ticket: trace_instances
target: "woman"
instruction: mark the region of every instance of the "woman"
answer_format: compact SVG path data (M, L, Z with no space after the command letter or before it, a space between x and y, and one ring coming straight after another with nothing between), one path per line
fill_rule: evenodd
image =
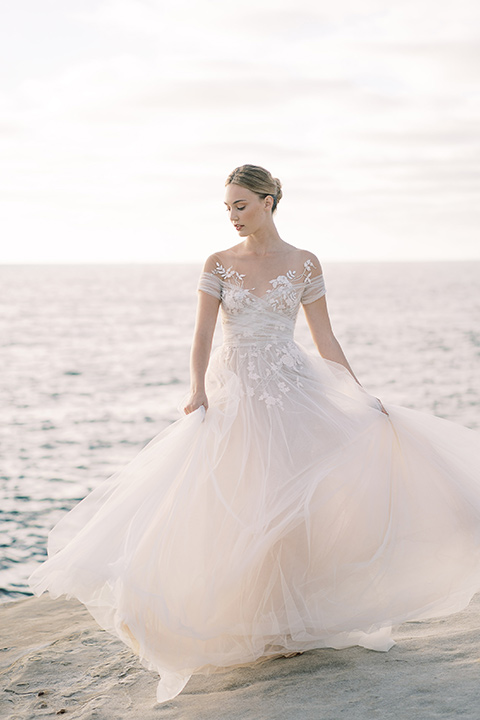
M183 417L151 441L130 464L96 489L60 521L49 535L49 558L29 578L34 592L78 597L104 629L116 634L141 657L143 663L160 674L157 698L160 703L179 694L191 675L323 647L342 648L353 645L385 651L392 647L391 627L403 621L437 617L463 609L480 586L480 450L477 433L444 420L390 404L387 409L360 386L332 332L327 311L323 276L318 258L281 240L272 218L282 194L280 182L259 166L246 165L236 168L226 180L225 206L242 242L207 259L200 281L197 319L191 358L192 389ZM293 341L294 324L302 303L319 356L309 354ZM219 306L222 310L224 343L209 357Z
M322 357L339 363L345 367L358 382L341 348L332 331L324 295L324 287L320 263L312 253L300 250L282 240L274 224L273 215L282 196L281 183L262 168L247 165L236 169L228 178L225 203L230 219L239 235L244 241L226 251L216 253L207 259L201 284L191 362L192 395L185 408L186 414L203 406L208 409L208 401L205 391L204 383L221 296L221 284L210 277L215 275L225 279L226 268L232 271L230 277L239 290L245 290L245 279L254 284L249 291L259 297L271 292L282 282L282 291L290 289L288 273L293 273L309 284L309 298L304 297L305 312L314 341ZM312 294L312 284L319 288ZM386 412L379 400L382 411Z

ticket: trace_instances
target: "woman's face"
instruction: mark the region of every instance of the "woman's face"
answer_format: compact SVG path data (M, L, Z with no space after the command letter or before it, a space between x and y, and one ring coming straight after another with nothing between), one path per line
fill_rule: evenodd
M272 195L262 199L254 192L231 182L226 188L225 197L225 201L226 209L229 214L229 218L240 236L245 237L254 233L264 224L271 213L271 207L273 203Z

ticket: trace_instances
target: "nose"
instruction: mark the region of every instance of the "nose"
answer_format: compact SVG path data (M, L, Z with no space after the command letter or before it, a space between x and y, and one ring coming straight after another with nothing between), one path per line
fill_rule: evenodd
M232 208L230 212L230 218L232 222L233 222L238 219L237 216L237 214L235 208Z

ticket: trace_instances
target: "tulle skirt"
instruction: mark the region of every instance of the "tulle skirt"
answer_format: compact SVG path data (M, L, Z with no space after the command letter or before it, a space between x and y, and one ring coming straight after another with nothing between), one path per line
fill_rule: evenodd
M480 588L480 434L446 420L384 402L388 417L341 365L309 354L294 344L278 353L276 378L261 387L263 353L252 359L247 348L222 346L212 355L206 380L210 406L184 416L153 439L129 464L94 490L56 525L49 535L49 559L37 568L29 579L34 592L79 598L102 628L120 637L160 679L157 696L159 703L178 695L192 674L213 672L241 664L259 662L282 653L326 647L341 648L353 645L384 651L393 646L392 627L405 621L437 617L462 610Z

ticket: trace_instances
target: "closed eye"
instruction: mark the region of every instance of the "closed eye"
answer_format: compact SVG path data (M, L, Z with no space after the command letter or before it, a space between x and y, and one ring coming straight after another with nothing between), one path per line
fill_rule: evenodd
M240 211L245 209L245 205L244 207L237 207L237 210L241 210ZM229 208L226 208L226 211L229 212Z

